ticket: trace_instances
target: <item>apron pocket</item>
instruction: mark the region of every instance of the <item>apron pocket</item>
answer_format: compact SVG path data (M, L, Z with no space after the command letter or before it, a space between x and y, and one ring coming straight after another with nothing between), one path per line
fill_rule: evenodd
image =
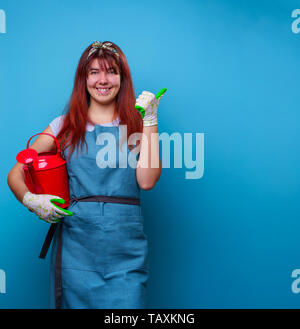
M105 231L101 224L102 220L101 216L95 217L90 220L87 218L81 218L78 216L73 216L72 226L71 224L63 226L62 243L63 247L62 252L62 267L66 268L91 271L98 271L102 273L104 272L105 260L105 250L106 246Z
M106 255L105 253L106 260L105 273L110 273L116 271L121 271L131 269L135 269L148 268L148 241L143 229L143 216L118 216L118 218L107 218L107 224L105 227Z

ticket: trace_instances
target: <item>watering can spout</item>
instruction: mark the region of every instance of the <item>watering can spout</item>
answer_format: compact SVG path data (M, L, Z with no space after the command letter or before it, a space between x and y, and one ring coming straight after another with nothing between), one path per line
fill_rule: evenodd
M26 149L20 152L19 152L16 158L18 162L23 164L26 165L32 165L34 161L38 159L38 154L36 150L32 149Z

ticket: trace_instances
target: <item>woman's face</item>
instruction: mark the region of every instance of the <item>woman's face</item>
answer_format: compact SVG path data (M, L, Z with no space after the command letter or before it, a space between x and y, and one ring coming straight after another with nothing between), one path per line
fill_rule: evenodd
M112 103L117 95L120 89L121 82L120 75L118 71L112 67L109 67L108 62L105 63L107 67L107 72L105 69L104 63L102 60L100 68L99 61L96 57L90 64L89 69L87 75L86 85L91 98L95 101L100 104L106 105Z

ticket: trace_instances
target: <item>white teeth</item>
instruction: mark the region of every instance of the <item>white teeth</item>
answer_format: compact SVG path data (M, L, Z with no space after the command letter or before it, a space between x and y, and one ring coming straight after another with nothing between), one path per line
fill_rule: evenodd
M97 88L98 91L104 92L109 90L111 88L107 88L101 89L102 88Z

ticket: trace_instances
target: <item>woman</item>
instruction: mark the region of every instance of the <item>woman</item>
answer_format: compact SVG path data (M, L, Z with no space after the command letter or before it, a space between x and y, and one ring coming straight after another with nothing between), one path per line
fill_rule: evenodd
M93 42L82 54L76 72L73 91L66 114L54 119L43 132L54 134L60 143L67 165L71 203L67 211L52 204L53 199L60 197L46 194L36 194L29 192L24 182L22 165L17 163L8 175L8 184L18 200L42 219L51 223L58 223L54 238L51 257L50 308L145 308L146 286L148 278L147 238L143 232L143 219L139 200L140 188L147 190L153 188L161 173L158 138L157 129L157 108L160 98L148 92L143 92L136 101L128 63L122 51L115 43L107 42ZM39 153L54 150L55 146L53 139L45 135L40 135L31 146ZM130 151L138 153L136 167L123 162L125 158L133 160ZM120 127L127 128L127 135L120 134ZM107 145L108 136L113 137L115 142ZM87 148L83 152L83 144ZM138 141L135 145L131 140Z

